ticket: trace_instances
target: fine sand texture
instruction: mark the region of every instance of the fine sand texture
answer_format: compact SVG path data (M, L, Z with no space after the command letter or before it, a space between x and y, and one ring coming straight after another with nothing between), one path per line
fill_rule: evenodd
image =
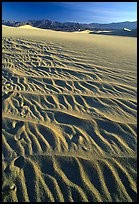
M39 29L34 29L30 27L15 28L4 26L2 28L2 183L2 196L3 202L96 202L135 202L137 194L137 171L136 167L137 155L137 107L137 39L130 37L110 36L85 33L70 33Z

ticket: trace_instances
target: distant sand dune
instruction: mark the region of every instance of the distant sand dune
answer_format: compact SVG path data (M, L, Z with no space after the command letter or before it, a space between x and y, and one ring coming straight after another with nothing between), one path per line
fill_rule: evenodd
M90 30L84 30L82 31L74 31L74 33L86 33L88 34L92 31Z
M88 33L90 34L96 34L109 35L124 36L133 37L137 37L137 29L135 29L131 30L127 28L123 28L123 31L122 29L107 31L102 31L104 30L98 31L94 31Z
M34 27L30 25L22 25L24 26L20 26L17 28L30 29L34 29L39 30L39 28Z
M2 44L2 154L2 192L3 202L98 202L132 202L137 200L137 166L136 168L137 156L137 69L136 38L96 35L77 35L77 33L70 33L42 30L40 29L36 30L27 26L20 29L7 27L3 26L2 31L3 35Z

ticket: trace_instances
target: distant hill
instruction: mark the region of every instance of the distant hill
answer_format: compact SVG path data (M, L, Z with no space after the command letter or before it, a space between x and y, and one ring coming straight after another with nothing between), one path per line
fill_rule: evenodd
M2 20L2 24L4 25L17 27L19 26L26 25L30 25L34 27L46 29L50 29L64 31L76 31L90 30L104 30L102 29L109 30L113 30L122 29L125 27L129 29L136 29L137 27L137 21L133 22L127 22L129 21L123 22L114 23L104 24L95 23L85 24L71 22L67 22L63 23L54 21L46 20L29 20L25 22L16 21L10 20Z

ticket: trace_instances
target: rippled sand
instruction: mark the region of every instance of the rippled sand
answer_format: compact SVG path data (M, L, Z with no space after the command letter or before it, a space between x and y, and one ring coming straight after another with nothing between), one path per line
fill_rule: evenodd
M56 31L34 29L14 28L3 26L2 31L2 125L2 176L3 202L13 201L24 202L50 202L55 201L86 202L136 201L137 189L136 183L137 139L137 112L136 108L137 102L137 49L136 51L137 42L136 38L120 37L116 36L90 35L87 33L68 33Z

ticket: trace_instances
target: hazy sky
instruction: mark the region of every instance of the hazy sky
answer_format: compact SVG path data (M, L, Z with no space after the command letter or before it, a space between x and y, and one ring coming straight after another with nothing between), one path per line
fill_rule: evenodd
M89 23L106 23L126 21L136 21L137 19L137 2L3 2L2 5L2 19L5 20L17 20L22 21L36 19L34 20L39 20L46 19L54 21L67 22L72 21L70 22Z

